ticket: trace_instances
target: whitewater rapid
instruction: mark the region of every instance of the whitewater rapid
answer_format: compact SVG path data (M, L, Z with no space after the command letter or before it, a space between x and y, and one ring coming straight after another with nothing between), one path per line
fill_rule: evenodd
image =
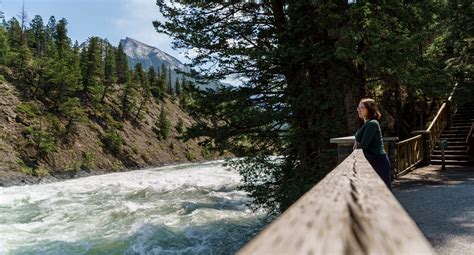
M0 254L233 254L264 226L265 212L252 212L245 204L249 199L244 192L236 189L242 179L236 171L222 165L223 161L213 161L205 163L187 164L100 175L46 184L0 188Z

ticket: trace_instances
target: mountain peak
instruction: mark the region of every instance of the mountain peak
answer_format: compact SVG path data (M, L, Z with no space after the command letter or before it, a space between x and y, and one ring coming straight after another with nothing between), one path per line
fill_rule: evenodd
M161 68L161 64L165 64L165 66L169 67L173 70L180 69L178 70L187 71L190 69L181 62L176 58L165 52L157 48L129 37L125 37L127 38L120 40L120 43L124 49L125 53L133 60L135 60L131 62L141 62L145 69L153 66L156 68Z

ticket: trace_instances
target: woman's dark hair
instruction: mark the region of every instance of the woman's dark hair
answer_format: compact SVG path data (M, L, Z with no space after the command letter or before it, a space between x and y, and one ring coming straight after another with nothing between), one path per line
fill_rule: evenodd
M378 120L381 118L382 114L381 114L375 101L376 100L374 100L370 98L364 98L360 100L360 103L363 103L366 108L368 111L368 118L372 119L376 119Z

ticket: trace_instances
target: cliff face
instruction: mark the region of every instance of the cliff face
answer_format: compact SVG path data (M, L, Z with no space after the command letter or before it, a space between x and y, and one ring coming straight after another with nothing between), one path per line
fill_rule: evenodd
M36 105L41 109L42 103L38 101L24 101L18 88L22 85L11 79L9 83L1 76L0 85L0 186L5 186L44 182L110 172L127 170L174 163L199 161L214 159L219 155L210 153L201 147L196 140L182 141L177 138L180 134L176 126L180 119L184 130L196 121L179 107L178 100L173 100L169 97L159 101L155 100L150 100L140 122L136 123L126 120L122 123L121 127L115 129L122 140L121 152L117 155L104 148L102 138L108 126L98 122L91 118L86 122L78 125L75 132L64 138L58 139L55 149L36 162L38 166L33 173L25 162L34 157L35 153L31 140L25 134L25 130L34 123L42 123L46 127L50 127L48 120L41 117L30 115L24 111L19 110L19 106L26 103ZM155 122L158 120L162 106L166 111L171 124L171 133L167 139L160 139L154 131ZM60 123L66 123L63 119L59 118Z

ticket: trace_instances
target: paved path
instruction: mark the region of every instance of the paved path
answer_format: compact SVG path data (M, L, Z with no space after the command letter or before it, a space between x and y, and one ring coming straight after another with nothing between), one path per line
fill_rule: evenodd
M441 171L440 166L430 165L425 167L419 168L398 179L393 182L393 192L399 201L434 247L438 254L474 255L474 166L456 167L447 167L447 171Z

